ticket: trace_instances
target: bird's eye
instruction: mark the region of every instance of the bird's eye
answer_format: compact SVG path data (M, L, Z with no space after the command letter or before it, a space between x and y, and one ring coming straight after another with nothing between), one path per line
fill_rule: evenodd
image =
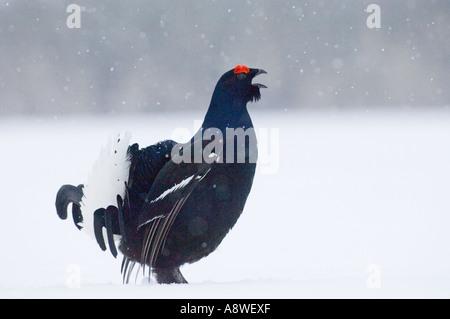
M239 80L242 80L246 78L246 73L239 73L236 75Z

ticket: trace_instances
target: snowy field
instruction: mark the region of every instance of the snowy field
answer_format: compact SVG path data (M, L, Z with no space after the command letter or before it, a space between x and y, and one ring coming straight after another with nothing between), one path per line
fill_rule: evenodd
M139 276L136 284L122 285L120 270L121 257L115 260L109 252L102 252L94 241L75 228L71 220L62 221L57 217L54 205L56 192L63 183L82 184L109 134L128 131L133 133L132 141L143 146L184 133L192 134L203 114L160 113L136 116L9 118L0 119L1 171L1 229L0 298L419 298L450 298L450 111L348 112L325 111L320 113L294 112L287 110L277 113L256 112L257 105L250 105L255 127L260 130L259 144L262 151L257 175L243 215L216 252L199 262L181 268L190 285L162 285L146 284Z

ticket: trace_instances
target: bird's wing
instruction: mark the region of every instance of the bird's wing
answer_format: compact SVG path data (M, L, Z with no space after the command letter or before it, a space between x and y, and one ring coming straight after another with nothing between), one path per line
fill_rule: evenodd
M146 227L142 251L141 263L150 265L150 269L155 266L156 259L164 245L166 239L172 225L179 212L190 195L203 178L209 173L221 156L221 152L210 154L207 162L203 160L198 163L190 163L180 162L178 158L179 154L173 156L171 160L165 165L158 175L151 189L146 198L145 203L139 217L139 228ZM202 143L202 141L187 144L184 148L189 147L195 151L195 147L196 143ZM199 151L202 151L202 147L198 147Z
M137 188L143 188L149 190L158 173L162 168L170 159L171 151L176 142L172 140L165 140L142 149L140 149L138 144L131 145L128 150L128 155L131 161L129 178L128 183L128 187L133 187L133 183L137 183Z

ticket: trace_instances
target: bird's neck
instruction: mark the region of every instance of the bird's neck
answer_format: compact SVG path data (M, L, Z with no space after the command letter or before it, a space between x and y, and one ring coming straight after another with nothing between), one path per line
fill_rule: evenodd
M200 139L204 141L202 145L209 149L213 144L215 152L221 151L221 157L225 163L256 163L257 153L257 146L256 137L252 122L245 103L239 104L234 104L229 101L225 106L211 103L207 112L202 126L192 139L192 141ZM228 145L232 145L230 149ZM221 141L218 143L215 141Z
M212 128L217 128L224 131L228 128L243 128L244 130L253 127L253 123L252 122L246 106L246 102L240 101L228 101L228 104L225 106L212 102L211 103L207 112L204 119L202 126L203 129Z

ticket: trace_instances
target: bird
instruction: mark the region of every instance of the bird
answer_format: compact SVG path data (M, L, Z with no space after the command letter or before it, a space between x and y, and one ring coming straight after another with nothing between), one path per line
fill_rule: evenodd
M244 65L237 65L220 77L215 87L201 127L187 143L178 143L169 139L141 149L137 143L130 145L131 133L113 136L102 150L89 175L86 183L77 185L65 184L58 189L55 203L57 214L61 219L66 219L70 205L75 226L91 235L103 251L109 250L114 257L118 257L118 250L123 256L121 271L124 283L128 283L136 265L149 273L148 279L154 277L158 284L181 284L187 282L180 270L181 265L195 262L207 256L217 248L241 215L253 184L258 154L256 134L247 106L248 102L255 102L261 99L260 89L268 86L251 82L256 76L268 73L262 69L250 68Z

